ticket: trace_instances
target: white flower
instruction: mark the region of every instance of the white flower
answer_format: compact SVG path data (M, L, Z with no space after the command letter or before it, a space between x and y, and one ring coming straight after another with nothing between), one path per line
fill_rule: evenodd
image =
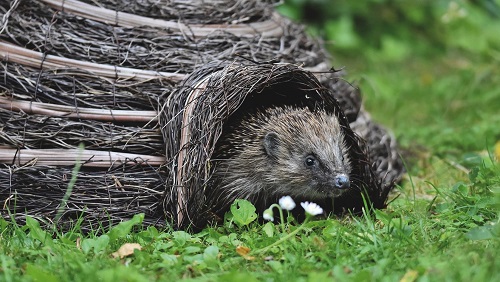
M302 202L301 205L304 208L305 212L313 216L318 215L323 213L323 209L318 205L316 203L305 201L307 202Z
M263 218L266 220L270 221L274 221L274 217L272 209L266 209L263 213Z
M294 209L296 206L295 202L293 200L290 196L284 196L279 199L279 204L282 209L287 210L289 211Z

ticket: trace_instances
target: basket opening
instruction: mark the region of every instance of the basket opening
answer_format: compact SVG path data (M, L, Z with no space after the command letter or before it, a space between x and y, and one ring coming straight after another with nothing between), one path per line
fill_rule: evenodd
M326 91L326 89L315 85L312 83L308 84L302 80L296 80L293 78L285 78L256 90L248 94L245 100L239 108L230 116L224 126L224 132L230 127L241 122L242 119L257 112L268 108L289 106L302 108L306 107L313 111L319 108L325 108L328 112L329 110L333 113L332 109L327 109L322 101L323 101L320 97L320 91Z

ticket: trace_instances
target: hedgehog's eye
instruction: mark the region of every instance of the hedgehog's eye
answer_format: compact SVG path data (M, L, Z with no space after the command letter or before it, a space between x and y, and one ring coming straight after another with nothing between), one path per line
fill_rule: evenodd
M305 162L306 166L310 167L315 165L316 163L317 162L315 157L311 155L310 155L306 157Z

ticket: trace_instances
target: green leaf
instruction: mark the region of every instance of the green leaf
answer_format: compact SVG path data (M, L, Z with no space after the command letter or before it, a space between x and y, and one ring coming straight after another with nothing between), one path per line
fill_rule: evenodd
M7 221L3 218L0 218L0 230L3 230L7 228L7 226L11 225L9 224L11 223Z
M184 231L176 231L172 233L172 235L173 237L178 246L184 246L189 239L191 239L191 235L188 233Z
M105 250L109 244L110 238L109 236L104 234L94 239L84 239L81 245L82 250L85 254L89 253L92 249L94 250L94 254L97 254Z
M201 248L196 246L186 246L184 249L183 253L188 254L195 254L200 252L201 250Z
M30 231L30 235L32 238L37 240L41 242L42 244L47 245L51 245L52 241L52 239L50 235L45 231L41 229L39 222L33 218L27 215L26 220L26 225L29 229Z
M98 281L121 281L126 282L131 281L129 282L151 281L143 276L135 269L122 266L115 268L104 269L97 272Z
M334 280L330 271L325 271L321 272L312 272L308 274L307 282L328 281L334 281Z
M108 233L109 237L111 241L114 241L119 238L123 238L130 233L131 230L133 226L138 225L142 223L144 219L144 214L143 213L134 215L132 219L120 223L111 229Z
M480 168L478 167L474 167L470 170L469 175L469 179L472 183L476 182L477 179L480 171Z
M161 262L169 266L173 266L173 265L177 264L178 260L177 256L175 255L165 253L161 253L160 256L161 257L163 261Z
M56 282L60 281L59 278L52 273L46 270L39 266L31 264L27 264L25 271L26 276L27 276L33 279L33 281L48 282Z
M284 268L282 263L278 261L272 260L270 261L266 261L265 264L269 266L274 272L281 274L284 272Z
M482 226L471 229L467 234L466 232L466 237L471 240L482 240L491 239L495 237L494 232L494 225L484 225L486 226Z
M268 237L273 237L274 235L275 225L273 223L269 222L267 222L263 227L262 229Z
M462 158L463 160L463 164L467 167L472 167L479 166L482 164L483 160L479 154L475 153L465 153Z
M460 195L466 196L468 193L468 187L462 182L458 182L452 187L452 191Z
M213 265L217 262L219 253L219 249L217 246L213 246L213 245L207 247L204 252L203 255L204 262L208 265Z
M215 280L222 282L244 281L247 282L255 282L260 281L254 276L255 274L247 272L244 272L240 270L234 270L231 272L220 276Z
M199 268L199 266L203 261L203 255L201 254L196 254L194 255L189 255L183 256L184 261L191 263L195 263Z
M236 199L232 205L231 204L230 210L233 216L233 219L236 224L241 227L246 226L252 222L257 218L257 214L255 213L256 209L249 201L241 199Z

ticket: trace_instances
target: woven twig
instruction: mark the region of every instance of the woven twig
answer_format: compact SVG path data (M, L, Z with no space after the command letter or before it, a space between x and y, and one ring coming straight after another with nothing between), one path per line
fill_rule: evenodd
M256 35L263 36L279 37L283 34L283 30L278 22L280 18L277 14L273 14L272 18L268 20L260 22L252 22L245 24L195 24L187 25L178 21L169 21L141 16L134 14L93 6L80 1L70 0L39 0L61 11L68 12L81 17L109 24L131 28L144 26L157 27L170 30L174 32L178 32L196 37L203 37L222 29L235 35L241 37L252 37Z
M76 68L93 73L100 76L121 79L143 79L143 80L161 77L170 79L174 81L180 81L186 76L182 74L169 73L145 70L120 67L110 65L98 64L81 61L43 54L43 53L33 51L0 41L0 56L3 60L8 62L19 63L25 66L36 67L41 67L44 69L53 69Z
M0 150L0 163L10 163L23 164L30 163L34 165L65 166L74 166L77 161L77 156L81 155L81 163L88 167L99 167L106 168L118 164L126 163L130 161L141 164L145 164L153 166L159 166L165 163L165 158L157 156L149 156L126 153L107 151L85 150L80 152L76 149L24 149L18 150L9 148Z
M16 100L11 100L6 98L0 97L0 108L12 111L20 111L31 114L42 114L47 116L58 117L77 118L82 119L108 121L121 122L137 122L142 123L151 122L156 120L157 112L153 111L116 110L98 109L75 107L53 104Z

